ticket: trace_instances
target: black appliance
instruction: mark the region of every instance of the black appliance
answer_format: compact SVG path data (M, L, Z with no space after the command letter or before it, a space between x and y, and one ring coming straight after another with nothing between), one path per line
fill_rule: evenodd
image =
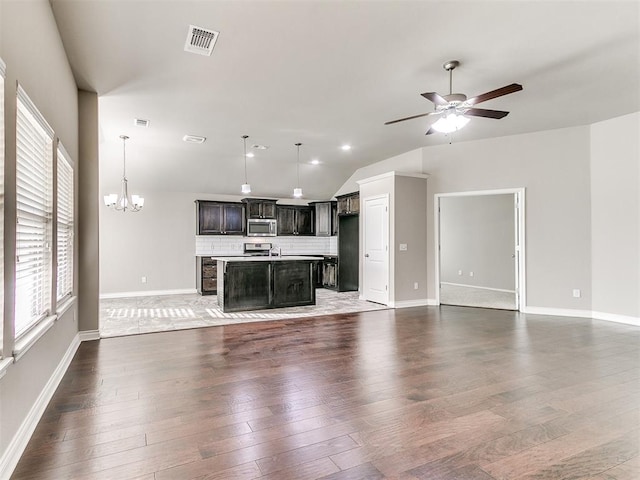
M359 215L340 215L338 218L338 264L337 287L338 291L357 291L359 288Z

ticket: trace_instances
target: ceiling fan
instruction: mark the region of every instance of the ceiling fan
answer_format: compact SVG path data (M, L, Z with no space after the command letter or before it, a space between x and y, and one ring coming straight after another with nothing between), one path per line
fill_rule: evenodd
M482 102L519 91L523 89L522 85L516 83L467 99L466 95L458 93L452 93L452 71L461 64L458 60L452 60L444 64L443 68L449 72L450 79L450 94L442 96L435 92L427 92L420 95L434 103L435 111L390 121L384 124L388 125L425 116L431 117L431 123L426 135L432 134L436 131L443 133L450 133L464 127L468 122L470 116L497 119L503 118L510 112L477 108L473 107Z

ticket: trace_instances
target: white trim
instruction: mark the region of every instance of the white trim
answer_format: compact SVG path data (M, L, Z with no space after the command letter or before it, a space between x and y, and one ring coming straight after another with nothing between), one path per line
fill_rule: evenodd
M6 449L0 458L0 478L5 479L10 477L25 449L47 406L69 366L80 344L79 336L76 335L69 346L63 357L33 405Z
M144 291L123 292L100 294L99 298L102 299L122 298L133 297L139 297L152 296L165 295L188 294L193 294L198 292L194 287L193 289L184 289L166 290Z
M405 308L409 307L430 306L430 300L425 298L423 299L409 300L393 302L390 302L388 306L394 308Z
M599 320L608 321L636 326L640 326L640 317L636 317L624 315L608 313L604 312L597 312L593 311L592 314L592 318Z
M447 285L465 287L485 290L496 291L510 293L516 293L515 290L501 289L489 287L479 286L467 284L462 284L447 282L440 282L441 285Z
M6 372L10 365L14 363L14 358L12 357L8 357L6 358L0 359L0 379L4 376Z
M519 243L516 247L516 255L518 273L516 280L517 291L516 292L516 299L519 311L525 312L526 304L526 269L525 246L526 232L525 187L519 188L512 188L492 190L459 192L434 194L434 226L435 266L436 304L440 306L440 204L440 198L445 197L478 196L483 195L513 194L518 203L519 215L519 220L515 226Z
M79 337L80 342L97 340L101 339L99 330L88 330L84 331L81 331L78 333Z
M408 172L395 171L391 171L381 174L360 180L356 182L359 185L365 184L387 178L398 176L417 178L425 179L429 178L429 174Z
M15 342L13 354L16 362L53 326L57 317L56 315L50 315L44 319L35 326L32 329L22 336Z
M394 268L395 260L392 265L392 235L390 209L390 194L384 193L360 198L360 217L359 221L362 234L359 247L361 258L358 262L361 262L361 269L359 273L359 280L362 279L362 286L358 287L362 289L362 294L366 296L366 276L364 259L366 255L366 239L367 233L365 228L366 222L366 207L368 201L385 200L386 226L386 265L387 269L386 288L386 302L378 302L364 297L365 300L389 306L393 302L392 297L392 272Z
M560 308L527 306L521 310L524 313L529 314L533 314L553 316L571 317L588 318L592 318L592 312L587 310L581 310Z
M77 300L77 296L71 296L64 299L57 305L57 309L56 313L59 319L69 308L70 308L75 304Z

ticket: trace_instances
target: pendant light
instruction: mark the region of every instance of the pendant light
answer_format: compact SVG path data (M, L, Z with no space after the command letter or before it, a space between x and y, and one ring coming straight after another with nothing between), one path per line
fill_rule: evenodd
M248 135L243 135L241 138L243 139L244 163L244 182L241 187L241 190L242 194L249 194L251 193L251 189L250 185L247 180L247 163L246 140L248 137Z
M293 195L296 198L300 198L303 196L302 189L300 186L299 164L300 156L300 149L301 143L296 143L295 145L297 148L297 184L298 186L294 188Z
M144 197L137 195L129 195L128 188L128 181L126 177L126 141L130 138L125 135L119 135L123 142L123 174L121 184L121 189L120 194L115 194L115 193L104 196L104 201L106 206L114 209L114 210L126 212L126 211L137 212L143 208L144 202Z

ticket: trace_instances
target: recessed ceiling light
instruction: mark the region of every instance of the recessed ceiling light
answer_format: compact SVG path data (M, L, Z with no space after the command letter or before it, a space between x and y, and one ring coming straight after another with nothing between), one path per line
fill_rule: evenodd
M317 159L312 159L311 162L311 164L316 165L320 164L320 161Z
M350 145L344 144L346 145L342 145L341 148L343 151L347 151L351 150L352 147Z
M205 142L206 138L206 137L191 135L185 135L182 140L188 143L192 143L201 144Z
M255 156L254 153L250 152L246 154L246 157L251 158L253 158Z
M269 148L269 146L257 144L254 144L253 146L252 144L252 148L260 150L265 150Z

